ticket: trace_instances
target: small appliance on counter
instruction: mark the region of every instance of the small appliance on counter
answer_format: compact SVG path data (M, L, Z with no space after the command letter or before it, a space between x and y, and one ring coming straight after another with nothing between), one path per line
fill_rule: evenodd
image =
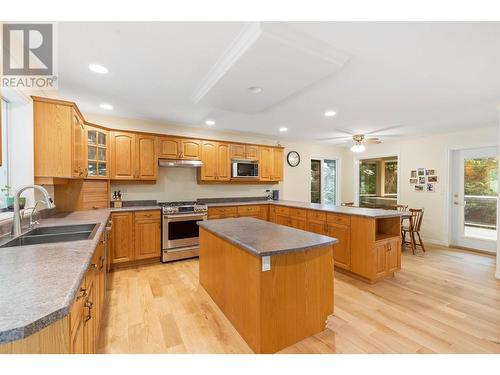
M114 191L113 194L113 207L116 208L122 208L122 196L121 191Z
M267 189L266 191L267 199L268 201L272 201L273 199L273 192L271 190Z
M272 200L277 201L279 200L279 195L280 191L278 190L272 190Z

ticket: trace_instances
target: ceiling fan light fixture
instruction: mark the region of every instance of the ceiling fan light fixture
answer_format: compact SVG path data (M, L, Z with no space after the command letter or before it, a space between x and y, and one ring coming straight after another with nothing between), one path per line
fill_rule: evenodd
M350 149L352 152L357 153L363 152L367 149L366 148L363 144L354 144Z

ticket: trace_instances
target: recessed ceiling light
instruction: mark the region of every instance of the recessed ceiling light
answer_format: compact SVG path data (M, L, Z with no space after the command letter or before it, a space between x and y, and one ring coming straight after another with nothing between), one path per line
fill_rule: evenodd
M280 132L284 132L288 131L288 128L286 127L280 127L279 130Z
M250 92L253 94L258 94L262 92L264 88L256 86L251 86L253 87L249 87L248 90Z
M107 110L112 110L113 108L113 106L109 104L103 103L101 105L100 103L100 108Z
M331 110L329 110L324 113L325 117L334 117L336 114L336 112Z
M206 120L205 123L207 125L212 126L216 124L217 123L213 120Z
M107 68L103 66L96 64L90 64L89 67L90 70L96 73L102 74L106 74L109 72Z

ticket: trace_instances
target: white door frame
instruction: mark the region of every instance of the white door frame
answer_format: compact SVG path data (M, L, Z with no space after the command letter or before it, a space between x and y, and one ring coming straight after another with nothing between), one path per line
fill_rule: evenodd
M371 154L359 153L353 156L353 192L354 196L353 200L355 206L359 206L359 161L362 159L370 159L392 157L396 157L398 165L397 184L397 202L399 205L400 199L401 174L400 172L401 168L400 159L400 152L387 152L385 153L379 153Z
M309 174L310 176L311 164L311 160L321 160L321 168L322 170L324 160L332 160L336 161L335 187L336 192L335 197L336 205L340 205L341 193L340 178L339 178L341 171L341 158L336 156L337 157L317 157L311 156L309 160ZM311 197L311 184L308 180L308 185L309 193L308 200L310 203ZM323 199L322 194L320 194L321 202ZM322 182L323 185L323 180ZM322 178L323 179L323 175Z
M454 246L472 248L476 250L483 251L491 254L496 252L497 245L497 241L484 239L474 239L462 241L460 245L456 239L458 227L458 222L454 215L456 207L454 203L456 199L455 200L454 194L456 179L454 168L456 167L455 162L455 156L458 156L458 153L470 150L491 148L497 150L497 157L500 157L499 153L498 144L492 143L474 145L450 147L448 149L448 190L447 188L448 216L448 246ZM497 205L497 224L499 214Z

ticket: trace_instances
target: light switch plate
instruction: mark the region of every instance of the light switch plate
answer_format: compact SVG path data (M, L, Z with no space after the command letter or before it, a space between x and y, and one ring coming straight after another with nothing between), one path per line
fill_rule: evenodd
M265 272L270 270L271 269L271 265L270 256L263 256L262 259L262 272Z

